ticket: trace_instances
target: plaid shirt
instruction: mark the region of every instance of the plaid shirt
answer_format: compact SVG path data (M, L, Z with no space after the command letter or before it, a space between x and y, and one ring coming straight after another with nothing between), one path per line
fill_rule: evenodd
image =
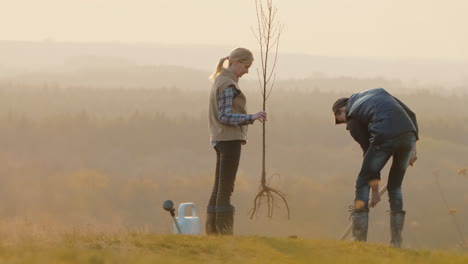
M251 124L253 123L253 115L249 114L244 114L232 113L232 104L234 97L240 93L234 88L228 86L218 97L218 115L220 122L226 125L235 126Z
M244 114L232 113L232 104L234 97L240 93L236 89L232 87L227 87L218 97L218 116L221 123L225 125L236 126L252 124L254 122L252 114ZM211 141L211 145L214 147L219 141Z

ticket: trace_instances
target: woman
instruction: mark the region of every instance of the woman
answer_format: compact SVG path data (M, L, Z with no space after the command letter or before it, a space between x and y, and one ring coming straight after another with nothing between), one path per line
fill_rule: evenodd
M247 125L252 124L255 120L266 121L267 116L266 112L261 111L254 114L247 114L246 105L246 97L239 88L238 83L238 79L248 72L249 68L253 62L253 57L252 52L247 49L241 48L237 48L231 52L229 56L220 59L216 71L211 77L213 84L210 95L209 116L211 143L216 152L217 159L216 163L215 180L211 196L208 204L207 211L206 230L207 234L233 234L233 222L234 208L229 201L234 188L234 184L239 163L241 150L241 145L246 144L247 138ZM228 67L224 69L223 65L226 60L229 62Z

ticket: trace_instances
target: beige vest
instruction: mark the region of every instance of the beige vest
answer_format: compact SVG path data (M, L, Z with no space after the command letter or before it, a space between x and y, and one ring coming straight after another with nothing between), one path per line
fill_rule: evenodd
M238 78L235 74L228 70L223 68L220 73L216 78L211 89L209 109L209 122L211 138L211 141L247 140L247 125L235 126L225 125L220 122L218 115L218 96L228 87L232 85L236 87L240 93L233 99L232 108L232 113L247 114L246 103L246 98L238 86Z

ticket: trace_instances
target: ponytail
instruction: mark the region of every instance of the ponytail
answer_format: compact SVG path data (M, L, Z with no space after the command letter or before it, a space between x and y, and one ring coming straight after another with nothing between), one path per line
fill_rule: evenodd
M229 60L229 55L228 57L224 57L220 59L216 69L216 71L208 78L212 81L214 81L214 80L218 75L220 73L224 63L227 60Z

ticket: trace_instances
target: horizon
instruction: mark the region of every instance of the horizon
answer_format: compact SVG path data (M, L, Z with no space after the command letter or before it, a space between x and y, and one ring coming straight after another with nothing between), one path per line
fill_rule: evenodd
M59 44L88 45L110 45L133 46L158 46L168 48L207 48L224 49L228 51L237 47L238 46L230 46L226 44L201 44L179 43L170 43L146 41L106 41L92 40L88 41L64 40L48 38L48 39L29 40L9 39L0 39L0 44L3 42L36 44L40 43ZM325 58L342 58L351 59L374 60L397 61L434 61L457 62L468 62L468 58L442 58L412 57L375 56L341 55L334 55L314 54L305 52L283 51L279 50L277 54L307 56ZM251 49L252 51L259 52L259 49L256 47Z
M125 66L165 65L180 66L186 68L212 72L221 54L229 54L230 48L220 45L195 45L189 44L169 45L158 43L89 42L64 42L52 40L34 41L0 41L0 65L2 69L0 76L23 75L32 71L39 73L58 73L70 70L75 71L82 68ZM360 78L374 78L399 79L411 85L418 84L442 86L449 89L453 88L462 89L468 85L468 60L441 59L379 58L315 55L292 53L279 50L277 69L278 80L299 79L309 78L318 74L337 78L341 76ZM254 70L260 66L254 62L252 74L247 75L244 79L250 80L258 78ZM259 50L253 49L254 57L259 59Z
M4 39L37 41L51 39L63 41L148 42L164 43L170 45L184 44L205 45L241 46L253 49L258 45L251 31L257 24L254 1L239 1L228 7L214 0L206 0L201 2L183 1L174 2L162 0L141 0L137 4L119 0L67 2L56 0L45 0L40 2L27 3L30 8L24 9L24 1L8 2L0 12L3 21L0 27ZM410 2L402 0L387 2L377 2L370 0L361 0L358 4L350 0L337 2L300 0L292 4L288 2L278 2L278 21L285 26L280 46L280 51L325 56L378 57L399 58L468 59L468 18L464 15L468 9L468 2L460 0L451 1L449 5L436 1L415 0ZM21 20L17 14L22 14Z

